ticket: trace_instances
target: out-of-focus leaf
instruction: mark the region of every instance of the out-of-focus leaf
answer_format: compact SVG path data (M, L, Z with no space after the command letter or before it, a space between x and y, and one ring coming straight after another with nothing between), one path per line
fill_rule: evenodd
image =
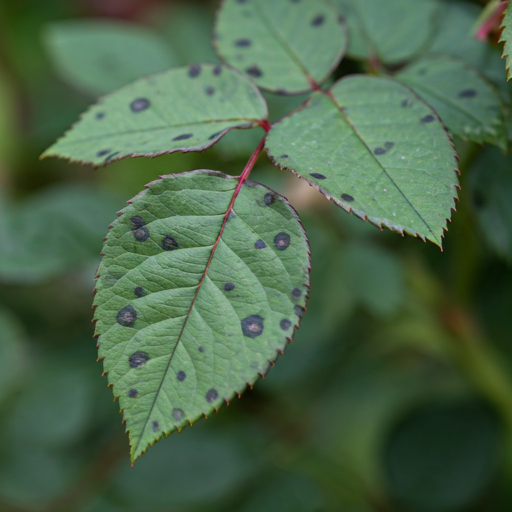
M478 71L463 61L446 56L426 56L399 73L395 78L409 86L421 97L434 108L451 132L465 140L469 140L482 144L486 142L496 145L505 151L507 147L507 135L504 122L503 104L497 92L492 85L483 78Z
M336 0L332 1L346 21L349 31L349 46L347 52L349 56L363 59L376 58L388 64L406 61L419 52L426 46L434 28L434 17L438 8L438 3L434 0L415 0L413 8L409 0Z
M296 2L288 0L254 0L250 2L241 2L237 0L225 0L219 12L214 33L214 43L220 56L231 65L250 76L259 87L275 92L295 94L314 89L311 80L319 84L324 82L343 56L347 41L345 28L332 7L323 0Z
M0 69L0 180L3 173L2 167L6 165L6 161L12 152L14 140L13 134L14 110L15 101L11 84L9 82L8 77L1 66Z
M482 494L494 476L503 450L502 441L502 427L496 413L477 403L456 403L421 408L410 413L393 429L385 446L383 460L389 492L400 502L405 504L413 510L421 512L453 512L468 509Z
M56 68L62 79L78 89L95 96L107 93L126 85L138 78L176 66L178 63L169 46L154 32L144 27L124 22L110 22L103 20L74 20L51 23L44 33L44 42Z
M232 207L230 202L238 181L215 171L202 170L162 177L133 199L109 232L104 248L105 255L98 271L95 318L100 354L115 396L119 397L130 438L132 461L163 435L179 429L216 409L257 379L285 347L303 315L309 289L309 256L307 240L296 214L285 200L265 187L249 181L243 186Z
M406 87L390 79L356 75L339 80L330 90L329 94L315 92L306 106L275 124L267 137L266 148L273 161L282 168L288 169L302 177L340 207L378 226L385 226L395 231L415 235L440 245L457 196L456 158L451 140L433 110Z
M506 60L507 81L512 78L511 62L512 64L512 53L511 49L512 45L512 5L510 2L507 6L501 27L502 29L500 41L504 43L503 56Z
M211 146L230 130L236 128L252 128L268 116L267 105L255 85L242 74L226 66L207 64L192 64L188 67L180 68L143 78L103 98L88 110L78 122L60 139L43 153L42 157L53 156L63 157L73 161L101 165L127 157L138 156L153 156L180 151L201 151Z

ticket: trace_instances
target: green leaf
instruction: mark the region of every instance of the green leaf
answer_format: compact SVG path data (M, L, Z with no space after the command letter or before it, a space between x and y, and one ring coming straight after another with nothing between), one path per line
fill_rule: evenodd
M503 105L497 92L492 85L483 78L478 71L462 61L443 55L436 56L426 56L399 73L395 78L412 88L415 92L434 108L451 132L465 140L470 140L481 144L485 142L494 144L506 151L507 145L507 135L504 123Z
M304 311L309 287L309 256L307 240L295 212L283 198L259 184L248 182L243 186L230 211L229 205L238 180L217 172L203 170L162 177L133 199L109 232L104 249L105 256L99 268L95 302L99 352L115 396L119 398L130 437L132 461L139 456L158 439L216 410L264 373L292 336ZM221 231L226 216L225 230Z
M319 84L326 80L343 56L347 41L345 28L332 7L322 0L296 2L288 0L253 0L249 2L234 0L225 0L218 15L214 33L214 43L220 56L233 66L249 75L257 85L270 91L288 94L306 92L313 89L313 82Z
M78 21L55 22L48 26L44 34L44 41L48 52L61 78L71 85L85 92L96 96L110 92L128 84L137 78L167 69L176 65L177 61L170 48L156 33L141 26L123 22L110 22L102 20Z
M421 51L428 42L434 27L434 18L439 4L433 0L416 0L412 8L410 0L346 0L333 0L334 5L345 19L349 30L349 46L346 53L351 57L363 59L376 58L380 61L389 64L405 61Z
M412 234L441 245L443 233L455 203L457 180L455 173L457 164L451 140L433 110L406 87L390 79L355 75L337 81L328 94L316 92L305 107L274 125L267 138L266 149L276 164L297 174L342 208L378 226L385 226L395 231Z
M506 60L507 80L510 80L512 77L512 72L511 68L512 60L512 54L511 50L512 44L512 4L509 2L505 11L505 14L501 26L502 30L501 34L500 41L504 43L503 56Z
M236 128L252 128L268 116L266 104L258 90L244 75L226 66L207 64L192 64L188 67L179 68L143 78L103 98L88 110L76 124L60 139L43 153L42 157L58 156L79 162L102 165L127 157L142 156L153 156L180 151L201 151L211 146L230 130Z

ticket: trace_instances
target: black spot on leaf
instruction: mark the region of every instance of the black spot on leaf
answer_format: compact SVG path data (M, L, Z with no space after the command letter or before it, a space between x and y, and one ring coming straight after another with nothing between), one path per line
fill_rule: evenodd
M323 175L319 173L310 173L310 177L311 176L316 179L323 180L327 178Z
M132 327L135 322L137 317L137 313L135 309L132 305L128 305L123 308L117 313L116 318L117 323L123 326L128 327Z
M244 335L250 338L255 338L262 334L264 326L264 320L261 316L257 315L251 315L241 320L241 325L242 331Z
M177 373L176 377L178 381L183 382L186 378L186 373L182 370L181 370Z
M128 392L128 397L133 398L135 398L138 394L138 393L137 389L133 388L130 388Z
M150 358L147 353L141 352L136 352L130 356L129 359L129 364L131 368L137 368L143 366Z
M215 92L215 88L211 86L209 86L205 88L205 93L210 96L214 94Z
M467 89L460 92L459 95L460 98L472 98L476 96L477 95L477 91L473 89Z
M276 248L277 249L282 251L288 248L290 244L291 240L289 234L285 232L282 232L277 234L274 238L274 244Z
M135 99L130 105L130 109L134 112L137 113L145 110L149 108L150 104L149 100L145 98L137 98L139 99Z
M210 403L214 401L218 398L218 393L216 389L214 388L210 388L207 392L205 396L207 402Z
M112 153L108 156L107 157L105 160L105 162L107 162L111 160L116 156L119 155L120 152L118 151L113 153Z
M158 422L159 421L153 421L152 426L152 428L154 432L158 432L160 430L160 426Z
M136 286L138 287L135 287L134 292L135 296L139 298L143 297L146 295L146 291L140 286Z
M111 151L111 149L103 149L105 150L101 150L95 155L98 157L102 157L110 153Z
M146 223L143 218L139 215L135 215L130 218L130 222L132 223L135 228L140 228L144 226L145 226Z
M213 69L213 75L218 76L222 73L222 67L220 65L216 65Z
M287 154L283 154L279 157L282 159L286 159L289 158L289 155Z
M218 131L220 132L217 132L211 135L208 140L211 140L216 138L224 132L222 131Z
M198 64L190 64L189 66L188 73L189 77L194 78L200 75L201 71L201 66Z
M183 134L176 137L171 140L174 141L179 141L188 139L194 136L190 133L187 134Z
M294 307L294 311L297 316L302 317L304 313L304 309L303 307L299 305L295 305Z
M204 352L204 348L203 346L199 346L198 349L199 352L202 353Z
M390 149L394 147L394 143L390 141L386 141L384 145L386 149L390 150Z
M229 282L224 285L224 289L227 293L228 292L232 291L235 287L234 283Z
M432 115L430 114L422 118L420 122L423 124L428 123L429 123L435 120L435 117Z
M240 47L247 47L251 46L252 42L250 39L246 38L242 38L235 41L235 46Z
M162 241L162 248L166 251L171 251L179 248L177 241L172 237L170 236L165 236Z
M173 417L175 421L180 421L183 419L184 415L184 413L182 409L178 408L174 408L172 412Z
M100 120L104 118L105 117L105 113L103 112L97 112L95 118L98 120Z
M325 18L323 15L318 15L312 20L311 25L314 27L318 27L324 24Z
M375 155L382 155L386 153L387 151L387 150L381 147L378 147L373 151Z
M290 320L286 319L282 319L280 322L280 326L282 330L288 330L292 324Z
M354 197L348 194L345 193L341 195L341 198L345 201L350 202L354 201Z
M144 226L140 228L132 230L132 232L136 240L140 242L144 242L145 241L149 238L150 234L148 228Z
M250 76L254 78L258 78L264 75L260 68L256 65L252 65L252 66L246 69L246 73Z
M255 249L263 249L267 247L264 241L260 239L256 241L254 245Z
M409 101L408 99L404 99L401 103L402 108L403 107L407 107L409 105Z
M292 297L296 298L300 298L302 294L302 291L298 288L294 288L291 293Z
M264 203L266 206L270 206L272 204L276 201L276 196L273 194L269 192L264 195Z

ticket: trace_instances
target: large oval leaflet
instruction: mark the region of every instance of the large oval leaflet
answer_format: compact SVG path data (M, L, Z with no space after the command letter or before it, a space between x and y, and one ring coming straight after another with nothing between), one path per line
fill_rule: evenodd
M355 75L340 80L326 93L315 93L305 107L275 124L267 138L266 149L275 163L296 173L341 207L379 226L384 226L401 233L405 232L432 241L441 246L443 234L457 195L457 162L452 142L434 111L408 88L390 79Z
M243 185L216 246L223 221L238 180L214 171L202 170L162 177L133 199L114 223L104 246L104 256L98 272L94 306L100 358L104 358L104 368L115 396L119 398L131 444L132 461L163 435L183 427L216 409L265 373L293 335L305 308L309 287L309 248L304 231L295 212L285 199L261 185L249 181ZM142 240L137 233L142 229L149 235ZM167 237L175 240L171 247L165 244Z
M266 102L254 84L243 74L227 66L208 64L192 64L188 67L178 68L145 77L104 97L87 111L71 130L43 153L42 157L59 156L70 160L100 166L126 157L141 156L154 156L176 152L201 151L211 146L230 130L236 128L253 128L268 118L268 112Z

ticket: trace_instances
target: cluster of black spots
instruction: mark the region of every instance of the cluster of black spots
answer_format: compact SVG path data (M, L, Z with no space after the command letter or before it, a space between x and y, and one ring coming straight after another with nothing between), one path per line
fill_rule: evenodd
M132 305L128 305L123 308L117 313L116 318L117 323L125 327L132 327L135 322L137 317L137 313L135 309Z
M138 390L134 388L130 388L128 392L128 397L133 398L137 397L138 393Z
M112 153L108 156L107 157L105 160L105 162L109 161L115 157L115 156L119 155L120 152L118 151L113 153Z
M192 135L194 134L188 133L186 134L182 134L178 136L173 138L172 141L179 141L188 139L194 136Z
M226 292L230 292L231 291L235 288L235 284L230 282L229 282L224 285L224 289Z
M314 27L318 27L324 24L325 18L323 15L318 15L311 21L311 25Z
M261 316L257 315L251 315L241 320L241 326L244 336L251 338L255 338L262 334L264 326L264 320Z
M138 98L133 101L130 105L130 110L131 108L132 112L137 113L145 110L149 108L150 104L149 100L145 98Z
M266 206L270 206L271 205L276 201L276 197L273 193L269 192L264 195L264 203Z
M304 313L304 309L303 307L299 305L295 305L294 307L294 311L295 313L298 317L302 317Z
M134 228L140 228L146 225L146 223L143 218L139 215L135 215L130 218L130 222L133 224Z
M150 359L149 355L143 352L136 352L130 356L129 359L129 364L131 368L138 368L144 365Z
M186 373L182 370L181 370L177 373L176 377L179 382L183 382L186 378Z
M183 419L184 415L184 413L182 409L178 408L174 408L172 412L173 417L175 420L176 421L180 421Z
M198 350L201 354L202 353L204 352L204 348L201 344L198 348Z
M95 118L98 120L100 120L104 118L105 117L105 113L103 112L98 112L97 114L96 112Z
M214 388L210 388L207 392L205 396L206 400L208 403L212 403L214 401L218 398L218 393L216 389Z
M290 320L288 319L282 319L280 322L280 328L283 330L288 330L292 324Z
M254 247L256 249L263 249L267 247L265 242L263 240L259 239L255 242Z
M373 153L378 156L378 155L382 155L386 153L387 153L387 151L386 149L381 147L378 147L374 149Z
M290 244L291 240L289 234L285 232L280 232L274 237L274 241L273 241L276 248L277 249L282 251L288 248Z
M243 39L239 39L234 42L235 46L240 47L248 47L252 45L252 41L250 39L246 38L241 38Z
M348 194L344 193L341 196L342 200L349 202L350 202L354 201L354 197Z
M223 133L223 129L222 131L217 132L211 135L208 140L212 140L216 138Z
M98 157L102 157L110 153L111 151L111 149L103 149L105 150L101 150L95 155Z
M161 430L158 421L153 421L152 424L152 428L153 432L157 432Z
M472 98L476 96L477 94L476 90L472 89L467 89L462 91L461 91L458 96L461 98Z
M254 78L258 78L264 75L260 68L256 65L253 65L246 69L246 73L250 76Z
M323 180L327 177L319 173L310 173L310 177L311 176L316 179Z
M283 154L278 158L285 159L289 158L289 155L287 154Z
M291 293L291 296L295 298L300 298L302 294L302 291L298 288L294 288Z
M177 241L172 237L170 236L165 236L162 241L162 248L166 251L171 251L179 248Z
M421 119L420 122L423 124L432 122L436 119L435 118L432 114L429 114Z
M409 105L409 101L408 99L404 99L401 103L401 107L407 107Z
M215 88L213 86L209 86L205 88L205 92L208 96L212 96L215 92Z
M195 78L199 76L201 72L201 66L198 64L190 64L189 67L188 72L188 76L191 78Z
M136 240L140 242L144 242L148 239L150 235L149 231L147 227L144 226L139 228L132 230L133 235Z
M217 65L213 68L212 72L214 76L218 76L221 75L222 71L222 67L220 65Z
M145 296L146 295L146 291L140 286L138 286L134 288L134 293L136 297L140 298Z

